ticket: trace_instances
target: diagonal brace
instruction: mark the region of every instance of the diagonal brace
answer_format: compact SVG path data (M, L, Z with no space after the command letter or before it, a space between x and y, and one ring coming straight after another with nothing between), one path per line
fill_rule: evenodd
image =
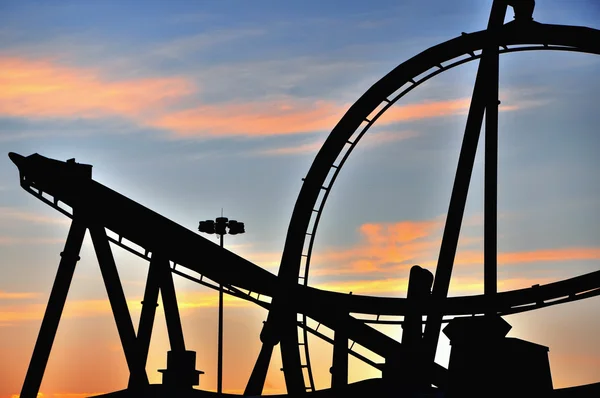
M91 237L96 253L114 317L131 377L134 381L134 385L148 385L148 378L143 364L138 353L138 347L134 328L116 266L105 230L102 226L94 225L89 227Z
M142 308L139 323L137 336L138 352L140 362L145 369L147 361L155 317L158 301L160 273L159 266L156 262L156 258L152 258L150 262L144 296L142 303ZM130 377L130 385L134 382L133 377Z

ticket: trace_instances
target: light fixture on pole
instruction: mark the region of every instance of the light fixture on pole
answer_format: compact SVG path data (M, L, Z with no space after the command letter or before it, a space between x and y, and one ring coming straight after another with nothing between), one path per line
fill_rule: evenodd
M203 233L220 235L220 246L223 247L223 237L227 232L227 228L230 235L242 234L245 233L244 223L233 220L221 216L213 220L200 221L199 224L198 231ZM222 395L222 370L223 364L222 360L223 356L223 285L219 283L219 305L218 328L218 352L217 375L217 393Z

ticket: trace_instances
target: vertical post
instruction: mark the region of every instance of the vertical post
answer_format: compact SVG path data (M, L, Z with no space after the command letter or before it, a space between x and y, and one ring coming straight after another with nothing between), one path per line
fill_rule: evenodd
M497 291L497 185L498 149L498 121L499 89L499 45L497 41L497 29L502 26L506 11L506 7L503 12L498 12L498 17L491 20L487 30L491 33L491 39L489 44L482 55L482 62L485 69L487 86L485 91L486 95L485 126L484 189L484 292L487 304L486 315L494 315L496 311L494 301Z
M223 285L219 283L219 295L218 332L218 344L217 385L217 392L220 396L222 394L223 370L223 305ZM223 234L220 234L220 247L223 248Z
M138 354L138 346L134 328L116 266L105 230L102 226L96 225L89 226L90 233L97 257L109 300L115 320L117 328L130 373L131 383L136 386L145 385L149 384L146 372Z
M147 360L151 338L155 318L156 310L158 305L159 283L159 271L160 264L156 264L156 258L154 255L150 262L144 296L142 303L142 308L139 323L137 336L138 352L141 365L145 368ZM132 378L130 377L129 385L132 385Z
M348 335L345 327L338 327L334 333L333 356L331 372L332 375L331 388L338 390L342 389L348 385Z
M37 397L48 360L68 293L85 234L86 226L75 216L71 225L58 268L56 276L50 295L31 359L20 395L23 398L33 398Z
M440 250L432 292L432 310L428 315L424 338L427 361L434 362L440 332L443 314L441 310L443 302L447 297L465 207L477 146L487 102L490 97L485 95L485 89L490 85L485 83L488 76L486 70L486 64L482 59L477 74L460 154L447 217ZM502 25L506 14L507 4L502 1L494 0L488 24L488 29ZM485 55L487 48L483 49ZM490 34L490 40L494 36Z
M401 373L393 376L400 379L403 392L410 394L423 389L428 385L427 380L424 376L428 373L423 361L423 347L422 318L425 312L423 306L428 301L432 284L434 278L431 272L416 265L411 268L409 278L407 293L408 310L404 317L404 321L402 325L402 334L401 343L404 347L407 355L402 360Z

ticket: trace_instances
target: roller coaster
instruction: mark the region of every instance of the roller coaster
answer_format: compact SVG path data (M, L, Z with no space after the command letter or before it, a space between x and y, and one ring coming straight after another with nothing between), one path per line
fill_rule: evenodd
M25 157L15 153L8 154L19 170L21 188L72 220L53 286L21 392L21 398L37 397L85 234L89 229L131 377L127 388L101 397L152 397L229 395L195 389L201 372L195 369L195 352L186 349L173 280L173 274L251 302L269 311L260 336L262 346L243 396L261 396L274 347L279 343L288 397L334 397L361 394L402 397L517 396L561 397L566 396L599 396L600 383L560 390L552 387L546 347L505 336L510 328L502 316L600 296L600 271L549 284L497 293L497 181L498 91L499 55L527 51L561 51L600 54L600 30L584 27L542 24L533 20L534 0L494 0L486 30L458 36L428 49L396 67L362 95L335 126L315 158L304 180L290 222L277 276L92 179L92 166L69 160L65 162L35 154ZM341 170L361 138L391 106L421 84L447 70L479 59L479 63L435 274L416 266L411 269L407 298L376 297L327 291L308 286L310 262L318 226L328 197ZM484 295L447 297L479 137L485 117ZM110 244L126 250L147 261L149 268L138 329L134 329ZM163 301L170 345L162 384L149 384L146 365L159 292ZM333 345L330 389L316 390L310 359L309 333ZM382 378L348 383L348 356L356 358L382 371ZM443 323L449 323L443 331L450 339L452 348L448 370L434 362L439 336ZM402 324L402 342L396 341L368 325L373 324ZM384 363L376 363L353 348L355 343L384 358ZM333 339L311 325L309 319L334 331ZM514 8L515 20L505 23L508 7Z

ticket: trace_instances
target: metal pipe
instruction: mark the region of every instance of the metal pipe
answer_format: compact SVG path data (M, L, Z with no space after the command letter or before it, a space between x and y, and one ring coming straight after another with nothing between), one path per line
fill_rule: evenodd
M223 372L223 285L219 283L219 302L218 325L218 353L217 376L217 392L220 396L222 394ZM223 234L220 234L220 247L223 248Z

